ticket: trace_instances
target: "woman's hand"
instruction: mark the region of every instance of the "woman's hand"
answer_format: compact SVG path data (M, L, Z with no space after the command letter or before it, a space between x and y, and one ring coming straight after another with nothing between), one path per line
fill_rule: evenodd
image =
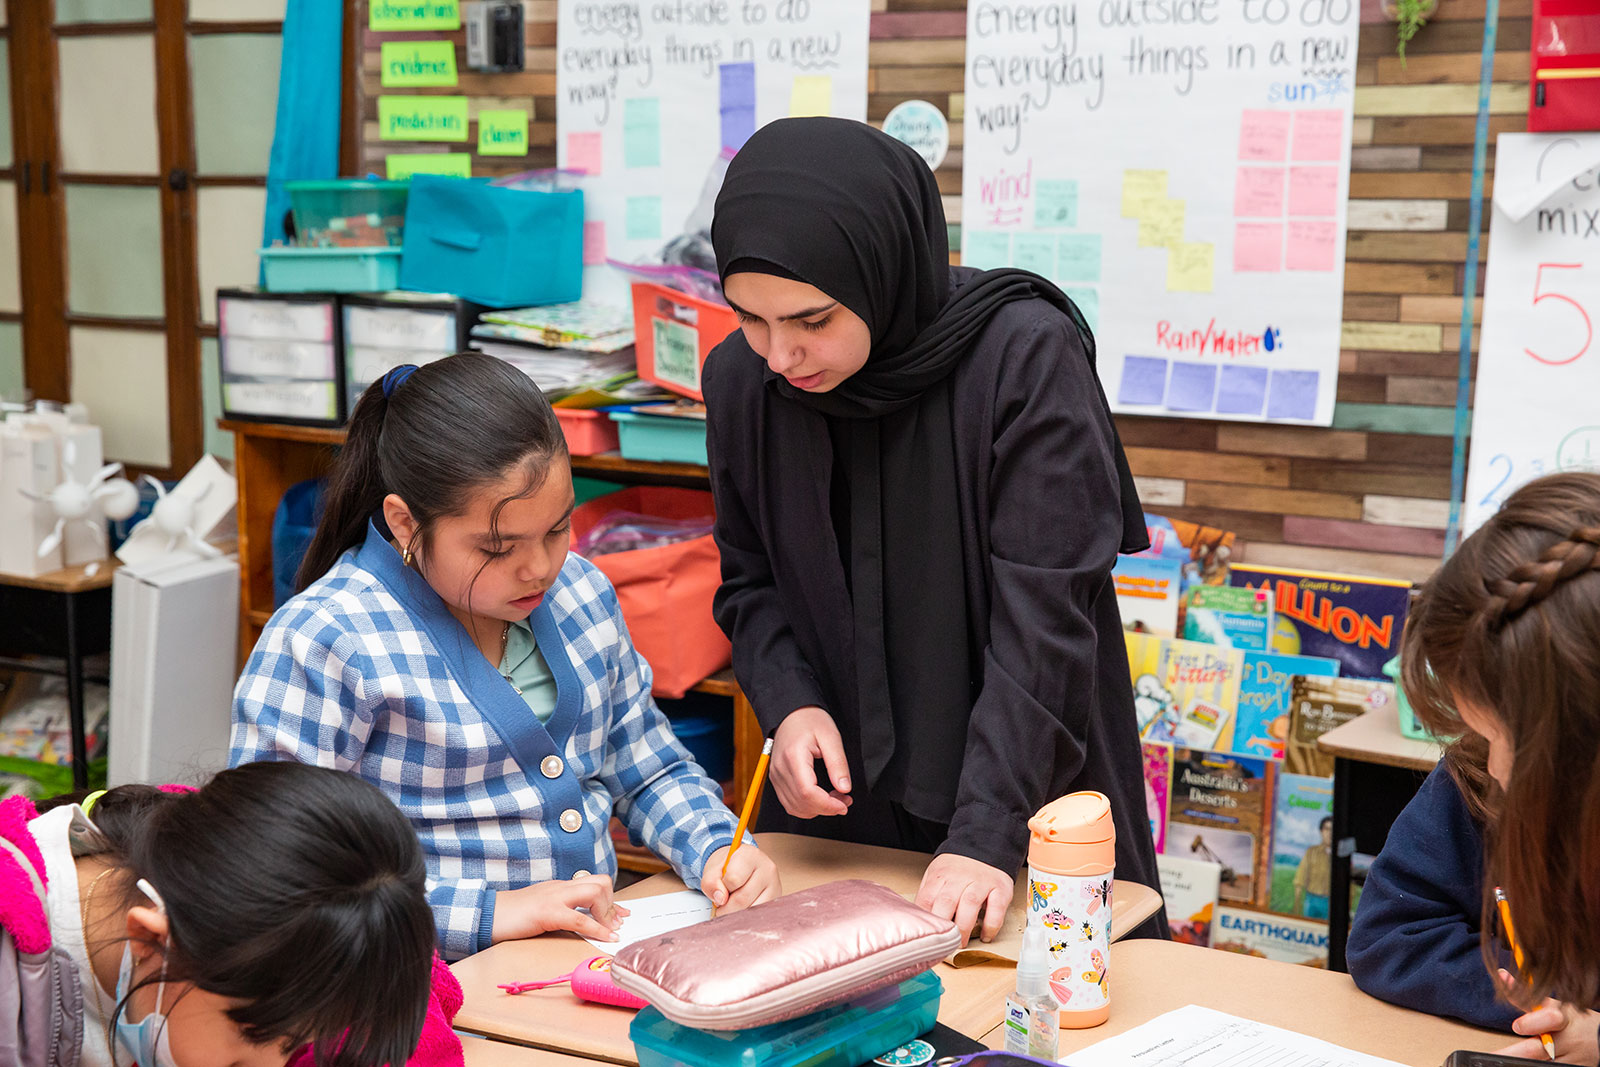
M916 904L942 918L952 919L962 933L962 947L966 946L981 912L983 916L981 940L989 943L998 935L1014 893L1014 879L1002 871L972 858L948 853L937 856L927 868L916 898Z
M496 894L491 939L494 943L537 936L546 932L565 930L602 942L617 940L615 932L629 912L612 900L613 882L607 875L586 875L569 881L549 881L514 890L501 891Z
M783 720L775 734L770 767L772 783L779 800L791 815L803 819L826 815L844 815L851 806L849 769L838 727L828 713L820 707L808 706L793 711ZM816 759L823 761L833 788L831 792L820 787L815 772Z
M1513 1030L1526 1038L1498 1051L1498 1055L1545 1061L1549 1057L1538 1035L1547 1033L1552 1037L1557 1062L1595 1066L1600 1062L1600 1013L1581 1010L1553 999L1547 999L1541 1006L1518 1017L1513 1023ZM1516 984L1510 973L1502 969L1499 973L1503 983L1511 988Z
M715 851L708 860L701 879L700 889L722 913L735 911L774 899L781 895L781 885L775 862L754 845L745 844L732 854L725 877L721 871L731 846L725 846Z

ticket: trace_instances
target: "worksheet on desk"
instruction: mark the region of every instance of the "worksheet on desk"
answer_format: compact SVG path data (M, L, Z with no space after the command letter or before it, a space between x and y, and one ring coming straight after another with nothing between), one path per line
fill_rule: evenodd
M1167 1013L1120 1035L1069 1055L1064 1061L1071 1067L1399 1067L1395 1063L1300 1034L1197 1006L1190 1006Z
M630 911L617 932L619 940L615 942L604 942L586 938L591 945L608 955L614 955L628 944L707 921L711 918L712 905L709 899L697 891L683 890L677 892L617 902Z

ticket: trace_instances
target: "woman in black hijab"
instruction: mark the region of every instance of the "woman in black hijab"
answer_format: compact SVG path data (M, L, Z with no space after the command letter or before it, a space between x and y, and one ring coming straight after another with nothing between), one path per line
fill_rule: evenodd
M779 805L763 804L761 828L938 853L922 881L919 903L973 931L981 911L985 941L996 934L1027 850L1027 820L1047 800L1083 788L1109 795L1117 830L1117 875L1158 888L1126 653L1110 573L1116 553L1146 547L1142 512L1093 365L1093 340L1080 312L1052 283L1024 271L950 268L943 210L933 173L914 151L863 123L830 118L782 119L756 132L731 163L715 207L712 237L725 292L742 325L710 354L703 375L723 580L715 615L733 643L735 671L774 747L770 780Z

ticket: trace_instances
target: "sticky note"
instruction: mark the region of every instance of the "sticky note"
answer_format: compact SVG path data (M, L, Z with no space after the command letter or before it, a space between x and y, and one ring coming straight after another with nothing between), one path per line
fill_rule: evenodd
M1339 173L1338 167L1312 167L1296 166L1289 168L1289 215L1297 216L1334 217L1337 213L1337 200Z
M1345 130L1345 114L1341 109L1299 111L1295 113L1293 123L1292 158L1295 162L1340 161L1343 157Z
M1244 162L1284 162L1287 157L1292 113L1285 111L1245 110L1241 119L1239 146L1239 161Z
M1234 215L1246 218L1278 218L1284 215L1284 167L1239 167L1236 172Z
M1101 234L1064 234L1059 237L1059 263L1057 277L1062 282L1097 282L1101 281L1102 261Z
M1336 223L1331 221L1305 221L1291 220L1287 225L1286 270L1331 271L1335 268L1337 231Z
M984 270L1011 264L1011 234L1001 231L969 230L963 227L961 249L961 261L962 265Z
M1182 241L1184 228L1185 208L1184 201L1163 198L1149 205L1139 219L1138 248L1169 247Z
M1098 332L1099 297L1097 290L1088 288L1066 287L1063 291L1080 310L1092 333Z
M584 222L583 233L583 262L586 266L603 265L606 259L606 227L603 221Z
M381 139L411 141L466 141L468 137L468 113L467 98L462 96L385 95L378 98L378 110Z
M513 156L527 155L529 148L529 114L522 110L485 110L478 113L478 151L480 155Z
M660 100L654 97L627 99L624 104L623 129L624 164L627 168L653 167L661 165L661 141Z
M755 67L753 62L722 64L719 69L719 106L721 118L722 147L737 151L754 132L756 91Z
M1213 364L1174 361L1166 398L1166 406L1170 411L1207 412L1213 410L1217 373L1217 366Z
M1122 405L1160 405L1165 397L1168 363L1166 359L1130 355L1124 358L1117 402Z
M1218 414L1260 415L1264 405L1268 381L1268 368L1229 364L1220 368L1218 389L1215 409Z
M369 29L376 32L430 30L454 30L460 28L458 0L371 0L368 7Z
M1318 396L1319 374L1316 370L1294 370L1272 369L1270 376L1270 386L1267 404L1267 417L1275 419L1291 418L1308 420L1315 418Z
M1266 223L1242 222L1235 225L1233 268L1235 272L1276 272L1282 270L1284 229L1283 223Z
M566 167L573 170L583 171L592 176L599 176L602 171L603 145L601 132L596 131L569 133L567 137L567 152Z
M449 41L419 41L397 42L383 42L380 51L380 82L383 87L427 87L454 86L458 83L454 44Z
M470 177L471 156L467 153L396 153L386 156L386 176L388 180L395 181L405 180L414 174L422 173L461 177Z
M826 116L832 114L832 78L826 75L796 75L793 80L791 91L790 117L811 116Z
M661 196L630 196L626 202L626 236L628 240L659 240L662 235L662 211Z
M1192 292L1207 293L1213 291L1214 262L1214 245L1209 242L1180 242L1171 246L1168 254L1167 285L1168 292Z
M1051 280L1056 280L1057 256L1056 236L1052 234L1020 233L1013 238L1011 262L1017 267Z
M1034 229L1073 227L1077 226L1078 184L1077 180L1040 180L1037 184L1035 199Z
M1124 170L1121 213L1124 218L1141 218L1153 208L1166 201L1168 174L1163 170Z

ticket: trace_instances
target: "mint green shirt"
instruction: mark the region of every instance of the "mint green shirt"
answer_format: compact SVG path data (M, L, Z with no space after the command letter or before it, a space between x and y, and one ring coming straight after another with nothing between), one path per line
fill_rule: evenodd
M500 673L509 681L541 723L547 723L555 711L557 699L557 690L553 675L544 657L537 647L529 624L525 620L511 624L506 635L505 650L499 668Z

